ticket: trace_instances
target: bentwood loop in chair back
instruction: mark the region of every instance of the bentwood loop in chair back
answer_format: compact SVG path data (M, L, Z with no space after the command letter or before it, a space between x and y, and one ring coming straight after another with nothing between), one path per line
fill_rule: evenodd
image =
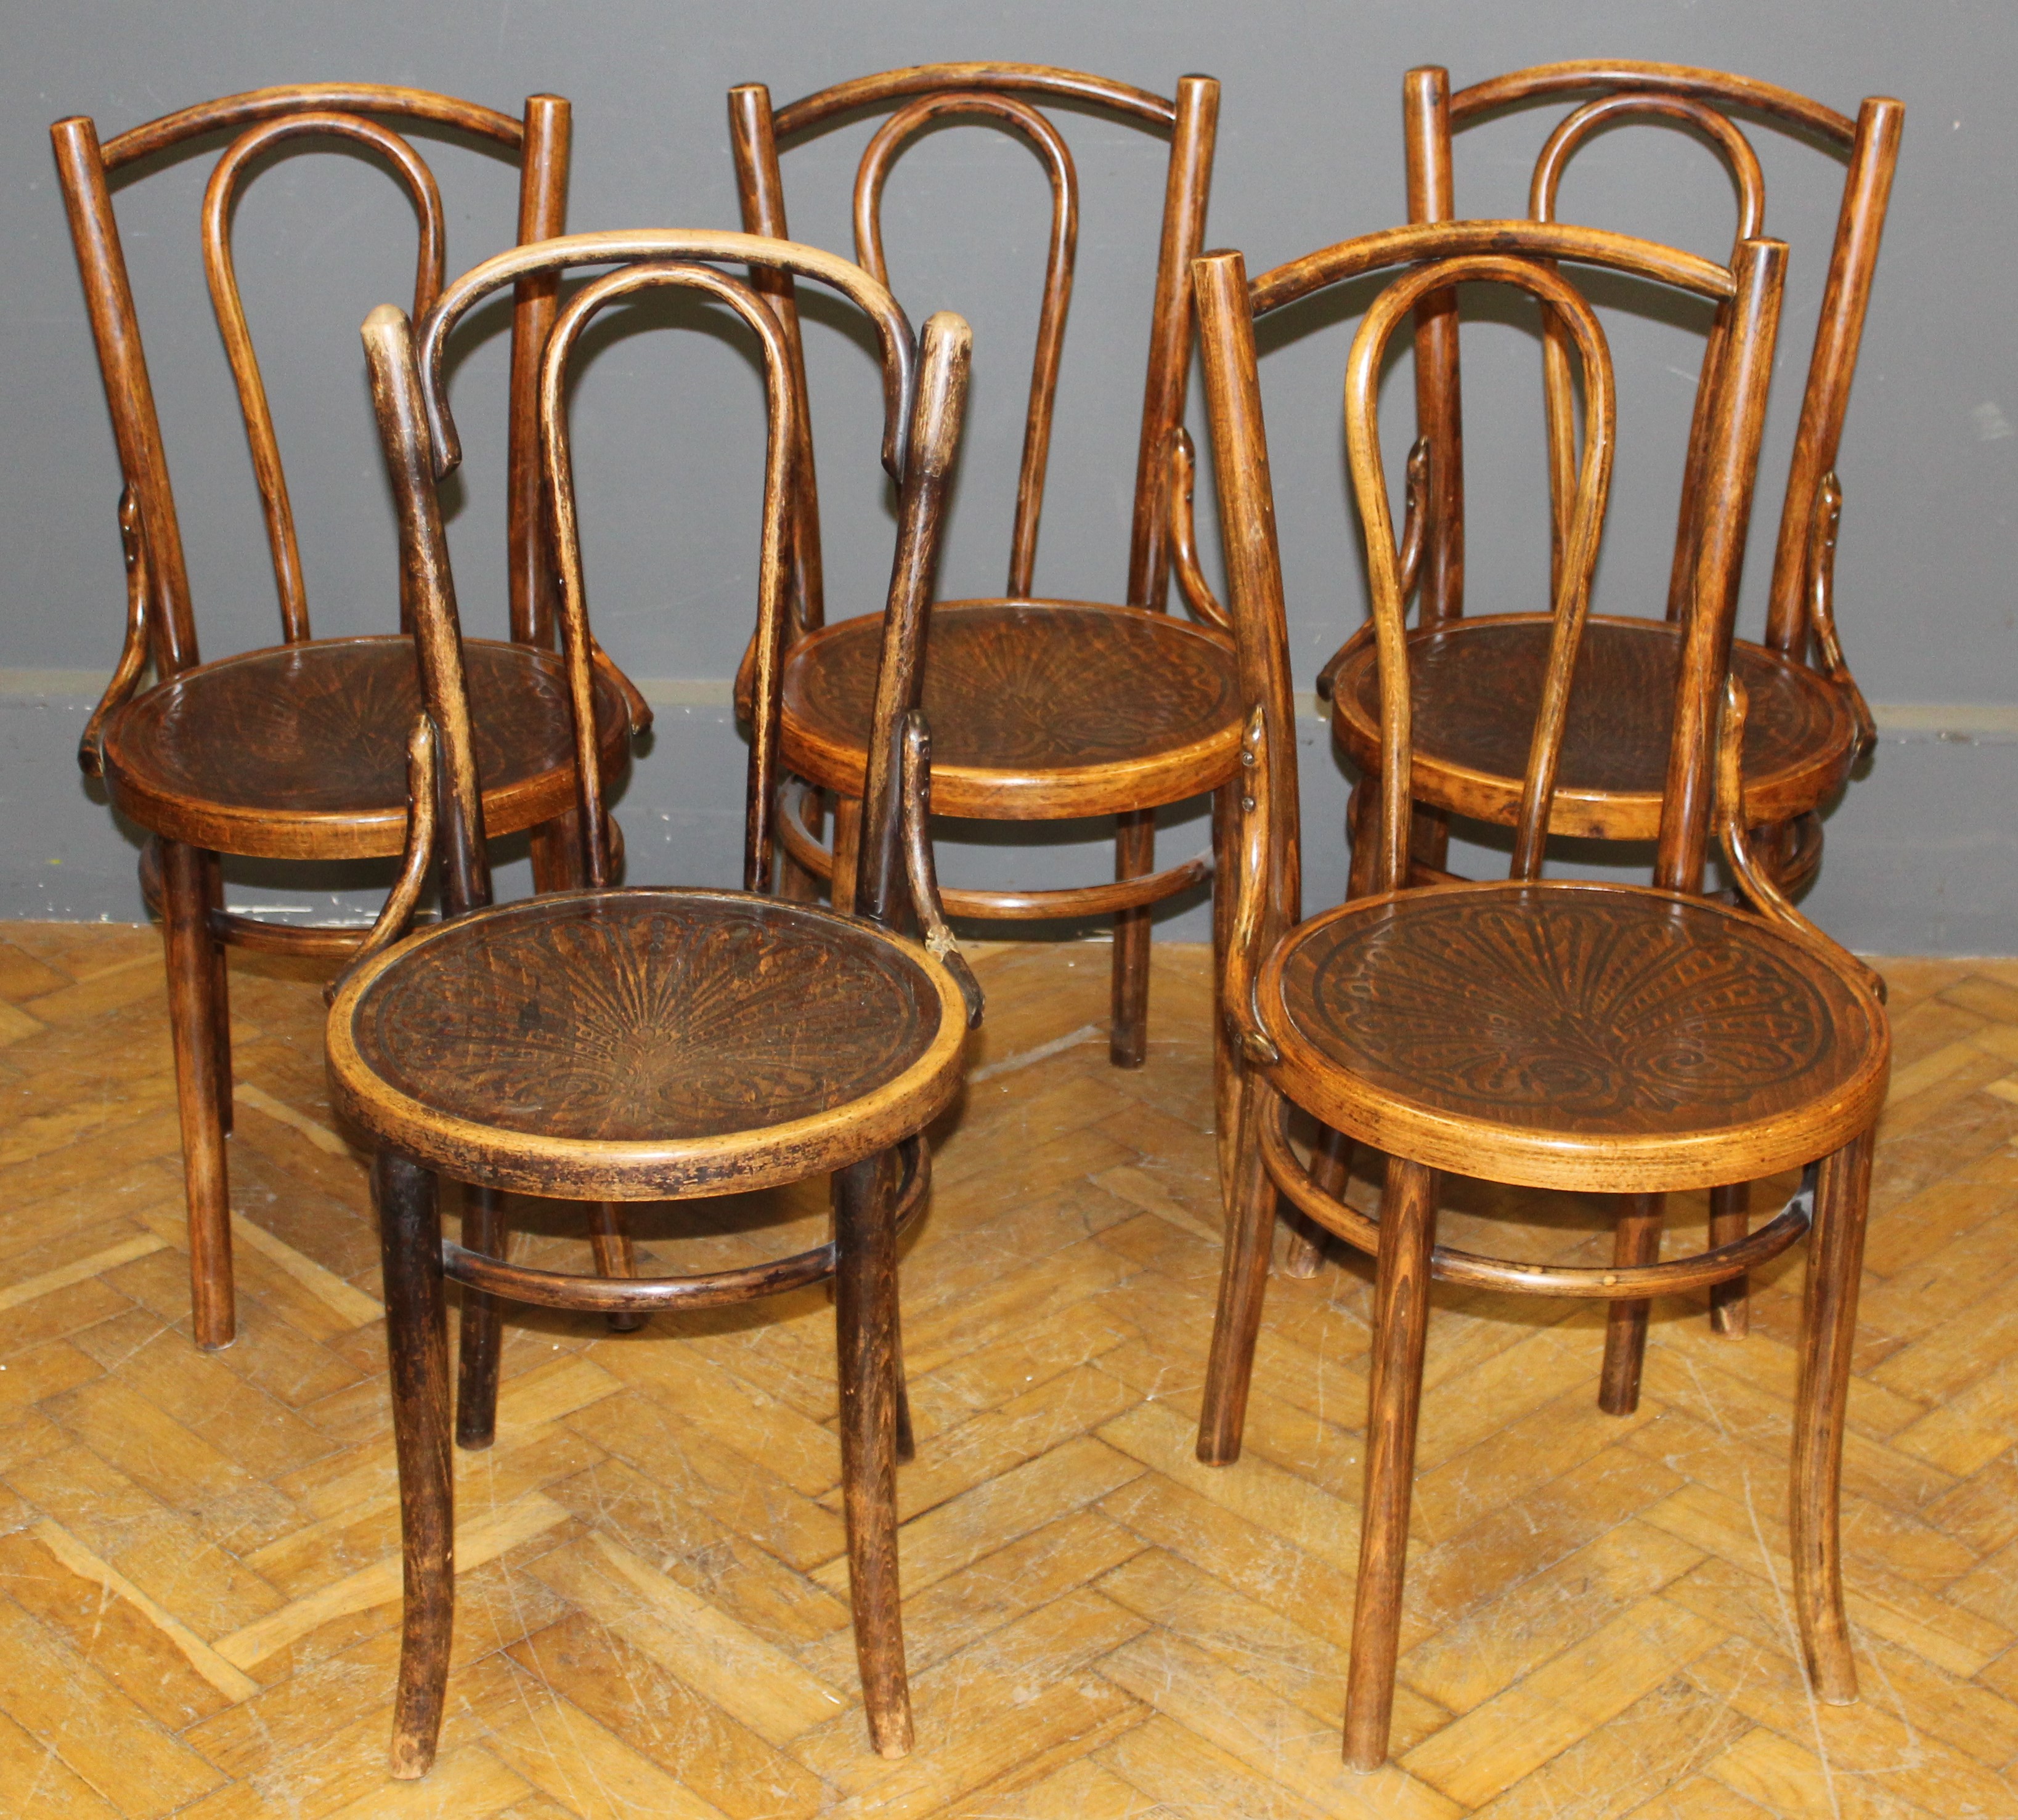
M382 306L364 329L375 401L400 516L405 586L413 602L425 709L414 726L410 881L438 854L447 876L443 922L407 937L414 891L398 890L334 998L327 1035L332 1102L374 1142L407 1569L407 1601L393 1744L395 1774L419 1775L432 1760L446 1686L454 1591L445 1278L465 1288L457 1439L481 1447L494 1433L500 1300L609 1313L715 1308L832 1278L838 1323L841 1468L857 1645L870 1732L880 1752L901 1755L911 1740L898 1595L894 1468L909 1446L896 1306L896 1243L924 1204L930 1169L924 1129L957 1092L980 996L943 923L924 836L929 742L918 702L920 649L965 384L968 331L958 316L934 316L917 339L888 292L856 266L816 250L741 233L662 231L575 236L499 256L452 284L413 332L398 309ZM613 886L592 700L596 681L566 417L568 367L586 327L610 305L673 287L712 298L757 337L765 381L767 435L743 891ZM588 888L491 906L463 652L436 486L461 453L442 387L447 338L458 318L505 285L595 265L612 268L574 294L554 323L538 375L542 471L552 513ZM879 345L886 406L883 462L899 486L898 539L885 612L855 915L770 897L779 670L787 612L799 402L784 334L758 294L724 265L816 280L866 316ZM508 1261L499 1224L468 1218L504 1190L598 1204L720 1194L832 1174L831 1242L758 1266L685 1276L577 1275ZM435 1193L439 1175L467 1183L461 1242L444 1244ZM922 948L895 933L909 910L924 932Z
M1738 775L1744 692L1727 674L1731 616L1771 359L1785 248L1749 240L1730 269L1615 235L1545 224L1451 222L1347 241L1247 281L1238 255L1211 255L1197 265L1202 347L1242 679L1251 706L1239 911L1224 997L1243 1064L1229 1224L1198 1443L1202 1461L1226 1465L1239 1457L1278 1195L1376 1261L1361 1546L1344 1739L1347 1763L1372 1770L1387 1754L1431 1278L1507 1292L1587 1298L1624 1307L1731 1279L1810 1235L1789 1499L1795 1602L1812 1687L1829 1702L1855 1698L1837 1533L1842 1446L1873 1129L1888 1078L1889 1038L1875 976L1804 921L1751 850ZM1516 284L1553 310L1582 369L1587 411L1539 703L1524 764L1511 879L1410 884L1416 645L1403 628L1403 576L1382 467L1376 396L1383 348L1424 296L1481 279ZM1610 363L1597 320L1561 268L1584 264L1662 280L1728 305L1701 468L1706 500L1676 692L1655 887L1541 880L1538 873L1606 493L1611 410ZM1405 261L1411 267L1374 301L1352 346L1347 389L1347 448L1367 554L1380 689L1382 765L1372 894L1303 922L1296 898L1296 782L1279 564L1254 340L1254 318L1329 287ZM1799 1168L1803 1185L1758 1232L1680 1259L1630 1252L1609 1267L1508 1260L1437 1244L1440 1186L1446 1172L1532 1189L1605 1192L1629 1204ZM1389 1158L1377 1219L1329 1190L1289 1142L1292 1107ZM1713 797L1719 829L1749 908L1699 895Z
M414 309L425 312L441 290L446 254L443 205L434 174L403 125L454 128L517 165L520 237L557 233L562 225L570 143L570 106L555 96L531 96L521 117L418 89L342 83L267 88L183 110L100 143L91 119L60 120L51 130L125 483L119 516L129 568L127 645L79 755L87 772L103 776L112 803L153 836L141 866L143 891L164 915L188 1201L196 1340L208 1348L234 1337L226 1151L232 1102L224 944L333 959L355 951L360 930L280 925L225 909L217 855L331 861L398 854L406 822L404 735L419 695L400 603L386 590L381 637L313 637L295 513L233 258L234 208L274 152L310 149L364 156L404 190L419 220ZM280 608L280 645L203 663L179 518L111 193L120 173L154 174L161 159L226 135L201 210L203 262L247 437ZM576 868L566 824L573 798L566 680L552 645L552 562L541 533L533 412L537 353L555 309L553 282L536 276L519 288L512 307L508 550L512 642L472 643L468 658L490 832L533 829L536 876L544 887L573 883ZM621 764L628 732L649 716L613 670L600 681L599 720L609 762Z
M1163 506L1166 443L1181 431L1192 344L1188 268L1202 240L1216 128L1218 85L1202 75L1182 78L1174 99L1080 72L1017 64L924 65L842 83L774 110L766 88L747 84L729 92L731 130L745 226L764 233L787 232L779 151L865 111L886 113L857 166L853 194L855 256L878 279L887 278L881 209L885 182L899 157L942 121L979 122L1021 136L1047 173L1054 203L1003 598L946 602L937 608L924 696L939 738L934 791L942 814L996 821L1116 817L1116 873L1112 884L1044 890L948 890L948 908L974 918L1115 917L1111 1059L1124 1067L1144 1062L1151 907L1210 878L1209 856L1154 871L1155 811L1221 788L1231 774L1238 742L1231 648L1221 628L1188 625L1164 613L1170 563ZM1137 456L1125 606L1036 597L1034 570L1078 233L1080 178L1061 122L1087 113L1170 135ZM810 443L802 450L792 635L783 686L784 768L797 781L779 826L794 895L810 895L821 877L837 880L837 901L848 895L878 633L865 616L826 623ZM766 280L767 291L798 352L799 320L787 280ZM820 840L825 812L819 790L835 801L833 844Z

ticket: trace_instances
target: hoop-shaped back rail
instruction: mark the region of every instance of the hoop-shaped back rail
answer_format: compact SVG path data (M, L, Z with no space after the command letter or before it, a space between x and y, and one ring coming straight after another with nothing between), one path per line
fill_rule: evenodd
M1546 265L1504 254L1472 254L1421 267L1389 284L1368 311L1350 350L1345 389L1345 419L1349 458L1364 529L1382 696L1383 760L1380 837L1376 867L1376 890L1398 890L1407 879L1412 782L1409 666L1400 561L1380 456L1377 395L1381 362L1391 336L1424 294L1465 282L1499 282L1524 290L1541 302L1576 343L1586 394L1584 444L1554 611L1542 695L1532 733L1510 876L1526 880L1539 876L1574 673L1608 493L1615 435L1613 374L1608 346L1594 311L1567 281Z
M1624 91L1603 96L1573 110L1553 130L1537 158L1530 188L1529 214L1536 221L1554 221L1559 182L1571 157L1600 129L1629 121L1669 119L1691 130L1716 153L1738 191L1738 217L1732 249L1764 232L1765 187L1759 162L1747 138L1727 116L1687 95ZM1574 408L1568 349L1562 330L1551 312L1543 312L1544 392L1550 476L1552 587L1561 572L1575 477L1571 448ZM1699 525L1700 470L1709 428L1709 388L1698 385L1684 466L1668 601L1668 617L1677 621L1686 610ZM1726 322L1720 311L1705 346L1703 371L1713 371L1720 359Z
M417 318L433 305L444 277L445 232L439 190L428 165L405 139L375 121L353 114L316 111L278 115L253 125L234 140L213 168L202 205L202 247L206 280L237 388L267 531L286 643L302 642L311 636L295 524L266 389L243 306L230 241L235 203L256 158L276 145L311 138L347 140L378 153L403 183L415 206L420 225L413 313Z
M361 113L429 121L474 134L515 153L522 147L526 133L523 121L487 107L428 91L382 84L285 85L250 91L192 106L130 129L103 144L104 168L110 172L193 139L302 111ZM541 95L530 98L536 101L555 101L559 98Z
M1583 60L1530 67L1473 85L1450 96L1449 115L1453 127L1498 108L1587 92L1625 91L1683 97L1716 106L1742 107L1812 133L1846 149L1856 138L1856 124L1835 110L1789 89L1738 75L1701 67L1630 60Z
M603 275L573 298L553 325L542 359L538 394L541 451L552 522L562 623L573 711L577 773L588 887L599 889L613 883L595 709L594 645L588 623L566 395L567 370L581 333L602 308L644 291L668 287L695 290L725 305L750 327L762 348L768 423L754 663L752 737L747 774L744 890L767 890L771 876L783 639L789 604L790 478L800 431L789 347L776 317L749 285L706 265L689 263L635 264Z
M775 113L772 129L780 140L810 132L852 113L942 89L1036 96L1105 107L1157 126L1171 127L1177 119L1177 103L1154 93L1093 74L1054 67L971 61L913 66L840 83L788 104Z
M1027 140L1044 164L1052 190L1053 215L1034 356L1012 533L1007 593L1019 598L1030 595L1062 346L1074 276L1078 222L1078 177L1069 150L1056 128L1039 111L1008 96L977 90L929 93L912 101L890 117L874 134L859 161L852 203L857 259L880 283L888 283L881 215L881 197L891 168L906 145L931 122L951 116L979 117L1001 121Z
M884 379L885 417L881 459L886 471L901 485L906 474L911 416L917 392L917 343L906 316L885 287L851 262L814 247L735 231L646 230L577 234L511 249L472 269L450 283L418 328L418 356L437 478L444 478L461 464L461 447L446 395L445 349L449 335L460 319L488 294L529 276L557 274L577 267L638 261L699 261L754 265L782 270L823 283L853 302L868 316L877 332Z

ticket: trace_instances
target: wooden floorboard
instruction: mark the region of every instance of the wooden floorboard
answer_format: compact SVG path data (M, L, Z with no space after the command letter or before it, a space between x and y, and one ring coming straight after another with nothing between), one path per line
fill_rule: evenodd
M1322 1815L1719 1820L1730 1815L2018 1817L2018 962L1888 962L1898 1058L1879 1147L1846 1468L1845 1545L1863 1703L1835 1710L1807 1697L1791 1627L1785 1482L1802 1254L1781 1258L1756 1281L1752 1338L1712 1336L1699 1297L1656 1304L1641 1408L1624 1420L1598 1413L1599 1311L1439 1287L1430 1338L1392 1764L1367 1778L1340 1765L1340 1699L1357 1547L1369 1272L1354 1259L1271 1286L1243 1461L1209 1469L1192 1452L1218 1258L1204 951L1156 949L1148 1065L1121 1074L1106 1062L1108 949L1008 944L977 952L990 1004L964 1104L939 1129L934 1207L902 1263L905 1335L920 1453L900 1476L902 1580L919 1748L890 1764L866 1746L848 1626L830 1303L818 1290L613 1335L593 1318L525 1310L509 1326L497 1445L457 1460L459 1609L448 1718L432 1776L397 1785L384 1774L399 1617L398 1515L374 1235L362 1161L331 1118L320 1075L321 973L304 965L233 955L237 1081L231 1152L241 1340L208 1357L190 1348L179 1156L157 937L121 926L9 924L0 942L0 1815L262 1820L964 1816L974 1820L1304 1820ZM668 1268L725 1269L814 1243L826 1215L819 1186L635 1212L636 1236ZM1610 1240L1597 1204L1459 1184L1444 1230L1451 1243L1534 1260L1600 1262ZM585 1268L588 1250L569 1208L515 1203L526 1260ZM1700 1235L1702 1197L1676 1197L1672 1248Z

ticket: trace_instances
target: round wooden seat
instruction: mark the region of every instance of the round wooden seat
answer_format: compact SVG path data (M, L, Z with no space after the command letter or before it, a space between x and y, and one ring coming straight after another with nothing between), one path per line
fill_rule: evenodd
M1158 612L1076 601L974 600L935 605L931 615L923 702L933 731L932 796L935 813L956 816L1044 819L1135 810L1195 795L1222 783L1237 763L1241 713L1231 641ZM882 621L872 615L835 623L805 638L787 653L782 694L785 766L809 782L846 796L860 796Z
M1418 800L1464 814L1509 824L1517 819L1546 660L1552 616L1523 615L1455 620L1409 634L1414 795ZM1662 620L1592 616L1587 622L1571 692L1549 831L1557 835L1648 841L1658 837L1680 659L1680 628ZM1813 809L1846 778L1855 754L1857 728L1839 693L1817 673L1767 648L1738 640L1732 645L1732 670L1750 697L1743 761L1748 818L1755 825L1790 820ZM1348 654L1333 681L1333 727L1340 745L1364 772L1380 764L1378 666L1370 641Z
M1271 956L1258 985L1262 1021L1282 1055L1276 1083L1293 1100L1354 1138L1434 1168L1526 1186L1633 1192L1711 1186L1806 1165L1866 1130L1877 1114L1888 1076L1888 1028L1876 998L1842 966L1798 938L1723 905L1642 888L1568 883L1464 884L1359 901L1300 925Z
M190 669L130 703L114 717L105 741L104 775L115 806L156 834L201 847L253 857L345 858L399 854L407 815L407 740L421 700L411 637L390 635L316 641L257 650ZM464 646L488 834L494 836L537 825L566 814L574 804L573 764L566 673L559 655L518 644L470 639ZM617 688L599 671L597 706L605 767L620 772L627 757L630 717Z
M847 1165L920 1129L949 1103L959 1087L967 1018L953 978L910 946L863 920L747 894L656 888L567 893L496 907L417 935L363 967L338 994L328 1025L328 1064L334 1103L378 1140L431 1168L483 1185L591 1201L764 1187Z

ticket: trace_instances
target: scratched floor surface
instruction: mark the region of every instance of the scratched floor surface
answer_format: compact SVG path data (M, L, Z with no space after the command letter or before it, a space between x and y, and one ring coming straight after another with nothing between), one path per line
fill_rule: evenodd
M238 1082L233 1156L242 1339L208 1358L189 1345L177 1139L157 938L136 929L14 924L0 942L0 1811L41 1819L628 1816L1298 1817L1312 1815L2018 1815L2018 963L1891 962L1900 1057L1880 1147L1847 1470L1846 1547L1864 1703L1845 1710L1810 1703L1791 1647L1783 1489L1799 1253L1758 1285L1752 1338L1718 1340L1693 1303L1658 1304L1643 1405L1628 1419L1597 1410L1597 1310L1442 1291L1431 1333L1393 1767L1362 1779L1337 1760L1366 1378L1364 1269L1272 1284L1244 1461L1205 1469L1192 1443L1217 1262L1202 953L1159 949L1149 1065L1125 1075L1105 1063L1104 948L1002 946L982 959L991 1006L964 1109L942 1136L934 1208L904 1264L906 1339L920 1448L902 1475L903 1588L919 1748L896 1764L870 1754L856 1703L837 1493L830 1309L818 1293L612 1337L588 1317L525 1316L512 1327L497 1445L459 1461L461 1608L441 1758L425 1782L393 1785L383 1772L398 1620L397 1512L372 1232L360 1161L327 1122L317 977L282 963L233 957ZM805 1194L638 1212L649 1251L714 1268L801 1246L822 1215ZM1454 1242L1537 1258L1594 1259L1607 1242L1594 1208L1474 1193L1447 1222ZM587 1255L562 1220L528 1209L522 1255L563 1265Z

